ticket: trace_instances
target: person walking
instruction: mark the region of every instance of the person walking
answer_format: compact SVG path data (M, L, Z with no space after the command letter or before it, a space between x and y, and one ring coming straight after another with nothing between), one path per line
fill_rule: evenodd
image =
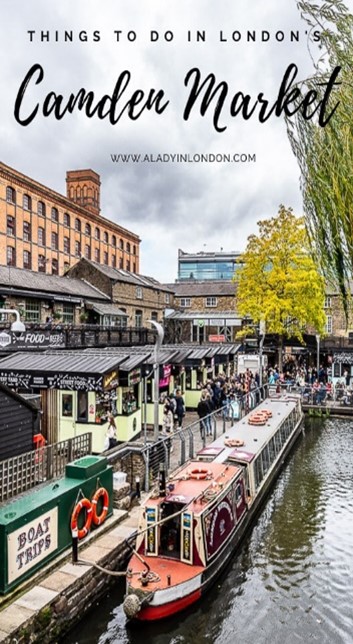
M210 413L209 406L207 399L207 392L203 391L200 400L197 407L197 411L200 421L200 433L203 441L208 434L207 417Z
M180 389L177 389L175 394L175 398L176 408L175 414L177 417L178 427L181 428L182 426L183 418L185 415L185 403Z

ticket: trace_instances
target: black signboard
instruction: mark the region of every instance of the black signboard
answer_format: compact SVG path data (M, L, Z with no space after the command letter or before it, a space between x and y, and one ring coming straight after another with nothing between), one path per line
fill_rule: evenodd
M103 376L99 376L92 374L82 374L60 373L53 374L41 373L35 373L16 371L0 371L0 381L11 388L22 389L54 389L76 391L103 391Z
M30 329L18 334L6 329L0 332L0 349L3 351L10 350L8 351L47 348L65 347L65 335L63 331L57 330L40 330Z

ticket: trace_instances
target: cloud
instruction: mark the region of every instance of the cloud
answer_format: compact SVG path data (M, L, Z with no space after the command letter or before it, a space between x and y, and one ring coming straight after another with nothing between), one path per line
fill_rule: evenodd
M209 250L242 250L260 218L274 216L280 203L293 206L300 215L299 170L291 152L283 122L274 117L259 125L256 114L247 121L230 115L231 98L237 91L249 92L254 102L260 90L273 103L286 67L294 61L299 67L299 77L304 78L312 69L305 33L306 26L301 20L295 2L232 0L193 0L169 0L167 13L163 0L151 0L148 5L136 0L105 0L98 13L95 0L62 1L55 4L42 0L32 0L30 7L19 0L4 0L2 4L0 85L2 98L0 106L0 129L3 162L65 194L65 170L90 167L101 175L101 198L102 214L138 234L142 238L141 263L142 271L166 282L175 280L178 246L186 251ZM169 103L162 115L146 109L137 120L129 120L126 108L117 124L87 118L78 112L59 121L41 116L41 104L48 92L53 91L66 97L82 88L94 91L96 98L111 93L120 74L126 69L131 71L131 81L119 101L122 108L135 90L142 90L146 101L151 90L163 90ZM219 120L227 129L221 134L213 127L214 102L205 115L201 116L198 102L187 121L182 117L189 90L184 83L186 73L194 67L199 67L203 78L213 72L217 83L228 82L229 92ZM112 163L111 154L170 155L232 154L256 155L256 162L218 162L178 161ZM29 110L39 101L38 117L27 127L21 127L14 119L13 108L18 88L30 66L35 63L42 64L45 75L42 84L28 88L24 109ZM247 30L256 32L256 42L246 42ZM205 42L196 42L196 31L205 34ZM41 30L49 33L49 42L41 41ZM160 34L157 42L151 42L152 29ZM65 32L72 32L73 42L65 42ZM295 43L290 33L297 31L301 42ZM166 32L174 34L169 43L163 38ZM276 33L283 33L283 42L276 41ZM33 42L29 41L28 30L34 30ZM99 40L95 42L94 31L99 32Z

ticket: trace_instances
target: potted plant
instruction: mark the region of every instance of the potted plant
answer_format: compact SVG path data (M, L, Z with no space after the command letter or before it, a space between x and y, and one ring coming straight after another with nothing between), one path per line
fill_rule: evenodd
M88 319L88 313L84 311L82 313L81 311L79 318L81 323L86 323Z
M97 423L101 424L103 416L104 416L104 410L102 409L96 409L95 417L96 423Z

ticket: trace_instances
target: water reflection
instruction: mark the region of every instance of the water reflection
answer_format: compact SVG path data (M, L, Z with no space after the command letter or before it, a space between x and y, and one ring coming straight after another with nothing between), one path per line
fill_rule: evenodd
M243 644L290 644L310 641L320 644L350 644L353 640L353 523L352 519L353 497L353 423L349 421L310 419L306 426L305 436L300 438L253 528L244 541L238 554L210 592L194 607L178 616L156 624L127 625L122 609L124 584L120 583L111 594L62 644L111 644L116 642L134 644L180 644L209 643L225 644L236 642Z

